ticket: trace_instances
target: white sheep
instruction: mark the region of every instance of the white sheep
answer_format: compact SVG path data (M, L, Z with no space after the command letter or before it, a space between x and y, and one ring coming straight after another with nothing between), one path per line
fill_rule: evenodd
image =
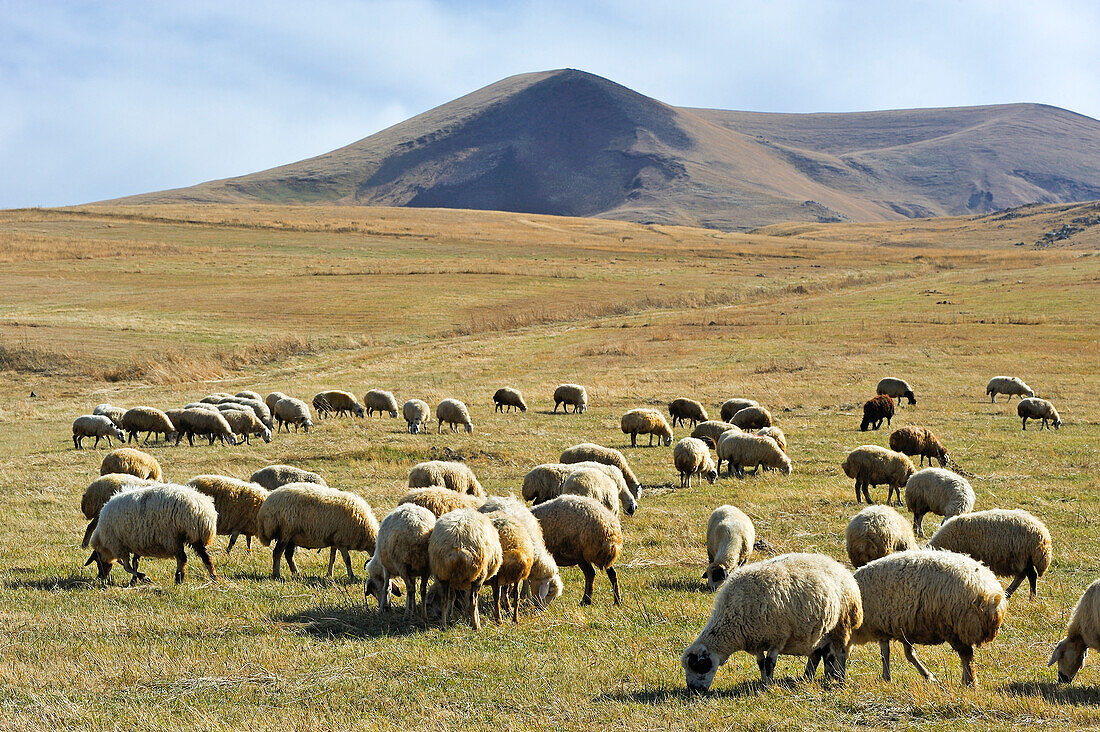
M580 605L591 605L595 569L605 570L611 584L614 604L620 604L620 595L614 563L624 545L619 519L598 501L584 496L564 495L532 507L531 512L539 522L547 549L553 557L558 566L579 566L585 578L585 589Z
M293 576L299 574L293 555L297 547L312 549L331 548L326 578L331 579L337 551L339 551L345 563L349 580L355 580L349 550L374 552L379 524L367 502L356 494L312 483L291 483L271 492L264 501L257 515L257 538L264 547L274 541L273 560L273 579L281 579L281 558L285 552L287 564Z
M631 439L631 447L636 447L637 434L649 434L649 446L653 447L653 437L657 435L660 444L667 446L671 444L673 433L671 428L659 411L649 408L638 408L627 411L621 418L621 429L624 434L629 434Z
M360 418L364 417L366 413L363 406L358 401L354 395L347 391L335 390L328 390L317 393L313 399L313 405L321 417L326 417L329 413L333 413L337 416L351 415Z
M105 403L101 403L94 407L92 414L106 416L117 426L121 427L121 419L127 410L123 408L118 407Z
M517 409L523 412L527 412L527 405L520 391L511 387L502 387L495 392L493 398L495 407L494 411L502 412Z
M416 464L410 471L408 482L409 488L443 486L459 493L468 494L481 497L485 497L485 492L473 471L467 464L461 462L443 461L430 461Z
M743 409L759 406L757 401L751 399L741 398L732 398L725 401L720 407L720 412L721 420L728 423L737 412Z
M107 454L102 461L100 468L100 475L106 475L112 473L127 473L143 479L148 479L159 482L163 480L163 472L159 463L154 457L149 454L133 448L118 448Z
M703 574L707 587L711 591L718 589L732 571L745 564L754 549L755 539L755 528L750 518L739 509L731 505L722 505L715 509L708 520L706 540L708 559L708 566Z
M1016 377L1000 376L995 376L988 382L986 394L990 396L991 402L995 402L995 399L998 394L1007 394L1009 402L1014 395L1021 399L1034 396L1034 390L1027 385L1024 381Z
M81 502L81 510L85 518L89 521L81 544L82 548L87 548L92 534L98 522L99 513L108 500L116 493L129 487L139 487L153 484L155 481L139 478L133 475L125 473L109 473L99 477L90 483L82 495Z
M1024 510L991 509L955 516L945 521L929 542L929 547L967 554L987 566L995 575L1015 577L1004 593L1006 598L1011 596L1025 578L1029 580L1031 597L1035 597L1037 578L1043 575L1049 566L1052 558L1052 543L1049 531L1042 521Z
M268 394L263 400L272 415L274 414L276 404L281 400L289 396L279 391L275 391Z
M126 437L122 430L108 417L104 415L83 415L74 420L72 427L73 439L75 449L82 449L82 442L85 437L95 437L95 448L97 448L101 439L106 439L109 446L113 448L112 438L118 439L124 444Z
M710 454L709 448L702 440L690 437L686 437L679 441L673 449L673 463L680 475L680 488L689 488L692 475L699 475L706 478L709 483L714 483L718 475L717 468Z
M727 474L735 474L740 478L744 477L746 468L752 468L755 475L762 466L766 469L776 469L786 475L792 474L792 465L790 460L773 439L753 434L728 432L721 437L717 446L717 469L719 470L723 460L727 461Z
M925 468L912 474L905 484L905 503L909 511L913 512L913 529L917 536L925 536L923 529L923 517L928 513L944 516L944 521L954 516L970 512L974 508L975 496L973 489L967 480L954 472L940 468Z
M287 465L271 465L254 472L250 478L250 482L258 484L270 491L291 483L314 483L327 487L327 482L321 476L316 473Z
M1082 666L1088 649L1100 650L1100 580L1095 580L1085 591L1075 606L1068 624L1065 638L1055 646L1047 666L1058 664L1058 681L1062 683L1070 683Z
M912 388L906 381L899 378L891 377L885 377L879 381L876 387L876 394L889 396L898 401L896 406L901 407L901 398L906 398L911 406L916 404L915 394Z
M268 494L268 490L258 484L226 476L205 474L193 477L187 485L213 499L217 513L217 534L230 536L225 553L229 553L240 535L245 535L246 545L251 551L251 539L257 532L257 514Z
M399 504L411 503L428 509L437 517L455 510L465 508L478 509L485 503L485 499L478 496L458 493L448 488L441 486L430 486L412 489L399 500Z
M755 430L754 434L761 436L768 437L774 440L781 450L785 453L787 452L787 442L784 432L779 428L775 426L769 426Z
M266 443L270 443L272 438L270 429L262 423L252 411L234 404L235 408L230 408L223 410L219 407L223 417L229 425L232 432L236 435L241 435L237 443L243 442L250 445L250 436L259 435Z
M850 520L846 532L846 544L847 554L854 568L858 568L869 562L895 552L911 550L918 548L914 532L908 521L895 510L887 506L874 505L863 509Z
M179 445L185 435L190 446L194 446L194 435L206 436L211 446L216 438L224 444L236 445L237 441L230 426L217 407L212 406L207 408L201 408L185 409L176 416L178 423L172 422L177 429L175 445Z
M436 417L438 421L438 428L437 432L441 432L444 424L449 424L452 432L457 431L458 427L462 425L467 433L472 433L473 429L468 408L464 403L456 399L450 398L441 401L436 407Z
M175 436L175 426L164 412L153 407L139 406L127 410L121 418L121 428L128 433L127 442L136 441L139 432L145 432L146 436L143 444L147 444L150 438L154 435L164 434L166 441Z
M281 431L285 426L288 433L290 430L289 425L293 425L296 433L300 426L306 433L313 425L312 416L308 405L304 402L294 398L288 397L278 401L273 412L274 419L278 424L277 431Z
M577 384L561 384L555 388L554 395L555 405L553 411L555 414L559 406L562 406L564 412L568 412L567 407L571 405L574 407L573 413L583 413L587 410L588 404L588 396L585 387Z
M1026 431L1026 424L1029 419L1036 420L1041 420L1041 430L1052 426L1056 431L1063 424L1059 414L1051 402L1047 400L1034 397L1019 400L1017 411L1022 420L1022 429Z
M388 413L391 418L396 418L398 415L398 405L395 397L391 392L378 389L371 389L364 396L364 401L367 416L372 416L377 411L380 415L384 412Z
M629 466L624 455L618 450L591 443L582 443L565 449L559 458L559 462L569 464L584 462L597 462L616 467L621 471L630 491L635 498L639 498L641 487L640 482Z
M730 431L742 432L741 428L724 421L714 420L710 420L701 423L696 426L691 433L691 437L702 440L712 448L716 448L718 441L723 433Z
M602 472L613 481L616 487L612 497L617 496L616 500L604 504L618 515L620 505L627 515L632 515L636 512L638 505L627 484L621 469L616 466L593 461L586 461L578 463L550 463L537 466L525 474L522 490L524 500L540 503L554 498L565 493L580 495L590 495L603 503L602 490L599 495L587 492L578 492L579 486L571 486L570 490L565 490L564 485L572 473L584 469L592 469Z
M254 391L248 390L243 390L236 393L235 396L258 401L263 402L264 398L258 393Z
M852 641L856 646L878 640L882 661L883 681L890 682L889 642L894 639L902 643L906 657L926 680L934 680L931 673L915 656L913 646L948 643L959 655L962 667L962 683L974 686L973 649L994 639L1004 618L1007 605L1001 586L987 568L965 555L943 551L914 550L894 553L866 564L855 571L854 576L862 597L863 623L854 633Z
M728 421L743 430L754 430L762 428L769 427L773 424L773 419L771 413L763 407L759 406L750 406L738 411Z
M426 586L430 573L428 550L430 537L436 522L436 515L422 506L406 503L398 506L383 519L379 526L375 552L366 566L368 578L365 593L377 599L381 610L387 609L392 588L392 577L402 577L407 595L404 619L409 620L416 611L417 599L416 581L419 577L422 615L427 620Z
M901 490L915 470L911 461L906 455L875 445L864 445L852 450L841 465L845 475L855 480L856 503L861 502L861 496L868 503L874 503L869 494L869 488L885 483L889 485L886 503L890 504L893 493L897 493L899 504L901 497Z
M619 489L614 480L603 471L594 467L572 469L561 485L560 495L572 495L587 496L596 500L618 517L620 513Z
M703 405L698 401L686 398L678 398L670 402L668 406L669 412L672 419L672 426L675 427L679 421L681 425L690 420L693 427L697 425L701 422L706 422L709 418Z
M100 581L107 579L116 560L132 577L132 582L147 581L147 576L138 568L141 557L174 558L178 561L174 580L178 584L184 580L184 570L187 560L184 548L190 546L203 563L212 579L216 579L215 569L207 549L214 539L217 521L213 500L188 487L169 484L156 484L151 486L128 488L113 495L100 510L98 523L90 539L92 553L84 566L96 562Z
M862 621L860 592L850 572L833 559L823 554L783 554L741 567L728 577L717 594L710 619L696 640L684 652L681 659L688 688L697 691L708 691L717 670L734 652L743 651L755 655L763 683L771 683L779 655L810 656L805 675L811 677L819 659L825 658L826 673L839 681L844 681L851 635Z
M431 421L431 412L430 405L419 399L411 399L404 403L402 407L402 414L408 425L408 432L414 434L420 433L425 431L427 423Z
M437 578L443 591L443 624L447 624L450 610L453 606L456 593L461 593L469 606L472 626L480 630L478 598L481 587L499 571L502 561L502 550L498 533L489 517L470 509L460 509L443 515L437 519L429 540L429 562L432 574Z
M272 412L263 400L244 397L239 395L222 398L218 403L218 407L228 404L236 405L250 409L261 422L269 429L273 427Z

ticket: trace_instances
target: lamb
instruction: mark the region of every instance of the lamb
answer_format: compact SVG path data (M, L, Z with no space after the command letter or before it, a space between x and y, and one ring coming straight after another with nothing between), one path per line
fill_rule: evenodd
M944 516L944 521L954 516L971 512L975 502L975 494L969 482L961 476L949 470L938 468L925 468L914 473L907 481L905 487L905 502L907 507L913 514L913 529L917 535L923 537L923 518L925 514L931 513Z
M338 416L351 415L361 418L365 416L366 412L354 395L346 391L334 390L319 392L313 399L313 405L323 417L329 412L333 412ZM394 405L394 412L393 416L396 416L396 405Z
M93 410L92 414L106 416L117 426L121 427L121 419L127 410L123 408L113 406L109 404L103 403L95 406Z
M377 389L371 389L364 396L364 404L366 407L366 414L371 417L376 410L380 414L387 411L392 419L398 417L398 407L396 399L391 392Z
M854 568L858 568L872 561L896 552L918 549L912 526L892 507L875 505L863 509L852 518L847 527L846 534L846 544L847 554Z
M478 510L483 513L504 512L516 518L524 528L532 541L534 549L534 557L528 580L524 583L523 596L530 595L537 608L544 609L560 595L563 587L558 568L554 559L547 549L540 525L528 507L512 495L492 497L486 500Z
M436 417L438 421L438 428L437 433L441 431L444 423L448 423L452 432L457 431L458 426L462 425L467 433L473 433L472 424L467 406L462 402L456 399L444 399L436 407Z
M636 438L639 433L649 435L649 447L653 446L653 436L659 436L659 443L667 446L671 444L673 435L672 430L659 411L648 408L638 408L626 412L621 419L621 429L624 434L629 434L631 439L631 447L636 447Z
M1085 591L1075 607L1067 627L1066 636L1053 650L1048 666L1058 663L1058 682L1063 683L1070 683L1082 666L1088 649L1100 650L1100 593L1100 580L1096 580Z
M1014 394L1021 399L1025 397L1034 397L1034 390L1029 387L1024 381L1016 377L996 376L991 379L988 383L986 393L991 397L991 402L995 402L996 395L1000 394L1004 394L1008 395L1008 402Z
M253 411L238 407L220 410L223 417L229 425L232 432L242 437L238 442L242 441L250 445L250 437L255 434L261 436L265 443L271 443L271 431L256 416Z
M910 405L915 405L916 401L913 389L907 382L901 379L892 377L886 377L879 381L876 388L876 394L889 396L897 400L900 407L900 401L903 397L907 399Z
M1004 594L993 573L978 562L962 554L921 550L894 553L868 563L855 571L854 575L862 597L863 623L854 633L852 643L858 645L878 640L882 659L883 681L890 682L889 642L896 639L902 643L906 657L926 680L934 681L931 673L915 656L913 646L949 643L961 659L963 685L974 686L973 648L994 640L1004 618L1007 606Z
M430 573L428 551L430 537L436 522L436 516L429 509L413 504L403 504L398 506L383 519L379 526L375 552L366 566L368 577L365 594L377 598L381 610L388 609L392 577L402 577L407 595L404 619L409 620L416 612L417 604L416 579L420 579L420 596L423 619L427 620L427 603L426 599L427 583Z
M323 486L327 486L326 481L319 474L287 465L271 465L254 472L249 481L260 485L270 491L291 483L313 483Z
M779 469L785 476L792 473L792 465L790 460L773 439L753 434L728 432L721 437L717 446L717 463L716 470L720 470L723 459L727 462L727 475L736 473L739 478L744 478L746 467L752 467L754 476L762 466L766 469Z
M138 569L141 557L176 558L175 583L183 583L186 560L185 547L190 546L204 564L211 579L216 579L216 571L207 550L215 535L217 518L213 500L188 487L169 484L158 484L120 491L110 498L100 511L98 523L89 541L93 552L85 564L97 563L99 580L106 581L116 561L132 576L132 582L147 581L147 576Z
M673 452L673 462L680 475L680 488L689 488L692 475L704 476L709 483L714 483L717 478L718 472L707 445L700 439L688 437L679 441L676 445Z
M863 407L863 418L860 425L860 431L867 431L869 426L876 431L880 428L883 420L889 425L895 411L894 399L886 395L879 395L866 401Z
M213 499L217 515L217 534L230 536L225 553L229 554L239 536L244 535L248 549L251 550L251 539L257 532L257 513L270 492L260 485L226 476L204 474L192 478L186 485Z
M773 420L772 416L768 410L759 406L752 406L741 410L734 414L729 420L733 424L743 430L752 430L769 427L773 424Z
M519 592L520 584L528 580L535 560L535 543L522 523L508 512L502 510L484 513L491 521L497 532L501 548L501 563L496 574L487 581L493 587L494 618L497 623L501 623L501 595L510 600L513 623L518 624Z
M601 472L613 481L615 486L609 497L609 502L605 503L613 512L619 513L619 504L628 515L633 515L637 509L637 503L626 482L621 470L615 466L592 461L577 463L550 463L537 466L525 474L522 490L524 500L540 503L554 498L565 493L571 493L577 495L591 495L602 502L603 490L598 495L581 489L583 481L571 484L569 491L564 489L565 483L572 473L586 469L593 469Z
M1026 576L1029 582L1031 598L1035 598L1037 578L1043 575L1049 566L1052 558L1052 545L1050 533L1042 521L1024 510L991 509L956 516L945 521L929 542L929 547L967 554L987 566L995 575L1015 577L1006 590L1005 597L1010 597Z
M478 607L478 596L482 585L497 574L502 564L502 549L498 533L490 519L475 510L461 509L445 514L437 519L429 540L429 562L432 574L437 578L443 591L443 624L447 624L450 609L454 606L455 592L461 592L468 603L473 627L479 630L481 626Z
M570 464L582 462L596 462L616 467L620 470L632 495L636 498L640 496L641 485L637 478L630 468L623 454L614 448L608 448L592 443L580 443L564 450L559 459L560 463Z
M618 517L620 513L619 487L616 483L606 472L595 467L575 468L569 472L561 486L560 495L576 495L592 497ZM627 513L632 515L637 505L632 503L628 508ZM626 491L627 498L633 501L632 496ZM600 465L601 468L608 467Z
M702 693L710 689L716 670L734 653L742 650L756 656L763 684L771 684L779 655L810 656L805 675L810 678L816 669L817 661L824 657L826 672L840 683L844 680L851 635L863 620L860 592L851 574L835 560L820 554L785 554L739 568L729 576L716 597L711 617L695 642L684 651L681 660L688 688Z
M715 448L719 439L723 433L732 430L738 432L742 432L741 428L724 421L714 420L710 420L698 424L693 430L690 436L694 438L699 439L707 443L708 447Z
M133 448L120 448L114 450L106 455L101 463L100 472L101 476L113 473L123 473L133 475L139 478L148 479L158 482L163 481L163 472L157 460L149 454Z
M85 437L95 437L95 443L94 447L98 448L99 441L105 438L109 446L113 448L112 438L118 439L124 444L126 437L122 430L108 417L104 415L83 415L74 420L72 427L73 439L75 449L82 449L82 442Z
M950 459L945 448L934 433L926 428L909 425L898 429L891 433L889 443L892 450L911 456L920 455L920 464L923 465L926 457L930 465L933 457L939 462L941 467L946 467Z
M508 387L504 387L497 390L494 394L493 399L495 406L495 411L503 412L517 409L523 412L527 412L527 406L521 392L514 388Z
M1026 424L1029 419L1036 420L1041 420L1041 429L1048 428L1048 419L1055 430L1059 429L1062 424L1062 420L1051 402L1047 400L1034 397L1019 400L1017 411L1022 420L1022 429L1026 431Z
M229 424L217 407L208 409L185 409L178 416L179 424L175 425L178 429L176 435L176 446L186 435L189 445L194 446L193 438L195 434L208 437L211 446L216 438L224 444L236 445L237 441Z
M83 514L89 521L81 544L82 548L87 548L93 532L98 523L99 513L110 497L116 493L129 487L137 487L152 485L154 481L139 478L130 474L120 473L108 473L91 482L85 490L81 499L81 510Z
M916 470L907 456L876 445L863 445L852 451L841 465L845 475L855 480L856 502L860 502L862 496L869 504L874 503L867 489L885 483L889 486L886 504L889 504L895 491L900 505L901 489Z
M563 407L563 412L568 412L567 407L571 405L574 407L573 413L583 413L587 410L588 402L588 396L585 387L577 384L561 384L555 388L554 395L555 404L553 412L556 413L559 405Z
M614 604L620 604L620 595L614 563L622 548L623 542L621 526L614 514L594 499L582 496L564 495L532 507L531 512L539 522L547 549L554 558L558 566L579 566L585 578L585 589L580 605L591 605L595 569L605 569L611 584Z
M429 405L421 399L411 399L402 405L402 414L408 425L408 431L412 434L416 434L425 431L427 423L431 420L431 410Z
M785 453L787 452L787 443L784 432L779 428L772 426L757 429L754 434L761 436L768 437L774 440L781 450Z
M739 509L731 505L722 505L715 509L708 520L706 541L708 558L708 567L703 574L708 590L713 591L719 588L732 571L745 564L754 549L755 539L755 528L750 518Z
M706 410L700 402L686 398L677 398L668 404L669 413L672 418L672 426L675 427L678 422L682 425L687 421L691 421L693 427L697 425L701 422L705 422L709 419Z
M429 509L437 518L451 511L465 508L478 509L485 503L485 499L477 496L458 493L442 486L431 486L412 489L400 499L399 504L413 504Z
M313 425L312 418L309 407L303 401L288 397L277 402L274 412L274 419L278 424L277 431L281 431L285 426L289 434L289 425L293 425L297 433L299 426L307 433Z
M408 482L410 488L438 486L444 486L458 493L467 494L482 497L486 495L484 490L469 466L462 462L439 461L428 461L416 465L411 469Z
M342 555L350 581L355 579L349 552L353 550L374 553L379 524L368 503L356 494L312 483L291 483L271 492L263 502L256 517L257 537L264 547L275 541L273 553L273 579L281 579L281 558L284 552L289 569L296 577L299 573L293 555L297 547L312 549L331 548L326 578L331 580L337 551Z
M755 400L742 398L732 398L727 400L721 405L720 410L721 421L730 422L735 414L743 409L760 406Z
M263 401L273 415L275 411L275 407L278 402L279 401L288 397L289 396L281 392L276 391L268 394Z
M264 398L258 393L254 391L248 390L243 390L236 393L235 396L257 401L263 402Z

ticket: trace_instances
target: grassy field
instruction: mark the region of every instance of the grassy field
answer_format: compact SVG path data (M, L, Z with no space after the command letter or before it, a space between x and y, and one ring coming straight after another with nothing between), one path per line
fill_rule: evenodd
M786 225L744 235L593 220L453 211L252 207L114 207L0 212L0 665L0 729L409 729L879 728L995 729L1037 723L1081 728L1100 724L1100 667L1089 660L1073 685L1058 686L1046 661L1083 589L1100 574L1100 405L1100 226L1043 249L1031 245L1046 232L1097 211L1083 205L1029 209L1016 216L857 225ZM624 449L645 487L636 516L624 519L625 547L617 565L625 602L614 608L605 578L597 578L594 606L580 608L581 572L564 568L566 593L547 613L523 615L521 625L422 629L363 607L362 585L321 580L327 555L302 555L303 579L271 582L269 551L216 553L220 580L207 584L195 561L183 586L173 586L171 562L147 560L152 585L99 587L84 560L79 498L106 451L72 450L70 423L97 404L176 406L214 391L279 390L307 399L323 387L363 392L374 386L433 403L452 395L471 405L474 434L408 435L401 420L340 420L248 447L150 447L172 481L212 472L244 477L269 462L289 462L324 474L330 484L365 495L381 518L403 494L408 469L419 460L457 454L469 462L491 493L518 492L524 472L577 442L592 440ZM688 696L678 658L708 618L712 597L700 590L706 518L722 502L743 508L773 552L819 551L844 560L843 527L859 507L838 465L851 447L888 441L888 431L859 433L860 407L884 375L900 375L914 384L919 402L894 420L932 427L972 479L980 507L1024 507L1045 520L1055 538L1055 558L1035 601L1017 594L997 640L977 652L978 690L960 688L957 656L945 647L917 649L940 683L928 684L895 652L893 684L881 683L877 646L855 649L843 690L796 680L802 660L781 658L775 687L760 691L754 658L736 654L718 673L710 696ZM626 409L691 395L716 413L721 400L743 394L769 407L786 433L795 470L679 490L669 448L631 448L617 421ZM989 404L984 384L995 374L1018 375L1058 405L1066 425L1058 432L1020 431L1014 404ZM550 415L552 387L567 380L587 384L592 405L585 415ZM491 395L502 384L521 388L533 408L525 414L493 414Z

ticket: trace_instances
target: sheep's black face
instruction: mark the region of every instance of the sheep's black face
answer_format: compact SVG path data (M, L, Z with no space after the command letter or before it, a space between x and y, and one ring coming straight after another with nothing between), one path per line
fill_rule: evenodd
M686 684L690 691L705 692L710 688L717 666L708 649L694 647L687 650L682 659L682 666L684 667Z
M714 484L718 476L717 470L711 470L706 473L706 478L709 484Z

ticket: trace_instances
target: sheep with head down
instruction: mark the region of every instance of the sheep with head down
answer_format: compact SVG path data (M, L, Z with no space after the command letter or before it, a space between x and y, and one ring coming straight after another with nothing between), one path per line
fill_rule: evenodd
M367 416L373 416L373 412L377 412L381 415L383 412L388 413L391 418L396 418L398 415L398 406L397 401L392 392L379 389L371 389L364 396L364 402Z
M705 422L709 419L706 410L700 402L687 398L678 398L670 402L668 406L669 412L672 419L672 426L675 427L678 423L683 424L689 420L693 427L697 425L701 422Z
M898 401L898 406L902 405L900 399L905 398L910 405L915 405L916 401L914 392L911 386L905 380L894 377L887 377L880 380L876 387L876 394L889 396Z
M678 441L673 451L673 463L680 475L680 482L681 488L689 488L692 475L704 476L709 483L714 483L718 475L718 471L707 446L702 440L690 437Z
M720 407L720 416L722 421L729 423L735 414L740 411L747 408L759 406L758 402L754 400L745 398L732 398L725 401Z
M1063 424L1059 414L1052 403L1045 399L1033 397L1020 400L1018 404L1018 416L1022 418L1022 430L1026 431L1026 425L1029 419L1041 421L1041 430L1052 426L1056 431Z
M708 420L697 425L693 430L690 436L703 441L712 449L716 447L721 435L728 431L742 432L741 428L724 421L714 420Z
M568 412L568 406L574 406L573 413L583 413L587 410L588 404L588 396L585 387L577 384L562 384L557 386L554 392L555 405L553 411L556 413L559 406L562 406L564 412Z
M630 434L631 447L637 447L637 434L649 434L649 446L653 447L653 437L658 437L659 444L667 446L672 444L673 432L661 413L655 409L647 408L638 408L627 411L621 418L621 429L624 434Z
M438 486L443 486L459 493L469 494L480 497L485 497L485 491L471 468L466 463L451 461L427 461L415 465L410 471L408 482L408 487L412 488Z
M581 443L565 449L558 458L561 463L570 464L585 462L595 462L616 467L620 470L632 495L636 498L640 497L641 483L631 469L624 455L618 450L593 443Z
M465 403L457 399L449 398L441 401L436 407L436 416L438 423L437 433L441 432L444 424L448 424L452 432L456 432L460 426L468 433L472 433L473 429L469 411Z
M988 382L987 387L986 394L990 396L991 402L995 402L997 395L1004 394L1008 395L1007 401L1011 400L1012 396L1016 396L1022 399L1028 397L1034 397L1035 393L1025 382L1017 377L995 376Z
M494 394L493 399L495 407L494 411L502 412L514 409L518 410L522 412L526 412L528 407L520 391L511 387L504 387L497 390Z
M436 522L436 515L426 508L410 503L399 505L382 520L379 526L375 552L365 567L368 576L365 592L366 596L374 596L378 602L380 610L388 610L390 594L399 595L391 578L400 577L404 580L407 595L404 619L409 620L416 612L417 582L419 578L422 615L427 620L427 608L426 587L430 572L428 551L430 538Z
M1056 645L1048 662L1048 666L1058 665L1058 682L1063 683L1070 683L1082 667L1088 649L1100 651L1100 580L1095 580L1085 591L1075 606L1067 627L1065 638Z
M469 608L471 624L480 631L479 594L482 586L499 572L502 562L502 549L499 535L491 519L475 510L459 509L440 516L436 521L429 540L429 561L431 572L437 579L443 592L442 604L444 625L448 623L450 609L454 606L456 594L460 594Z
M106 439L108 446L113 447L112 438L120 440L121 444L125 442L126 436L122 430L108 417L104 415L83 415L74 420L72 427L73 439L75 449L82 449L83 438L94 437L95 441L94 447L97 448L101 439Z
M755 528L750 518L734 505L722 505L713 511L708 521L706 543L709 564L703 576L709 591L717 590L733 570L745 564L754 550L755 538Z
M778 470L787 476L792 473L792 464L789 458L779 447L774 439L754 434L727 432L720 439L716 449L718 460L715 468L719 471L723 460L727 462L727 475L736 473L739 478L744 478L746 468L752 468L754 476L761 468Z

